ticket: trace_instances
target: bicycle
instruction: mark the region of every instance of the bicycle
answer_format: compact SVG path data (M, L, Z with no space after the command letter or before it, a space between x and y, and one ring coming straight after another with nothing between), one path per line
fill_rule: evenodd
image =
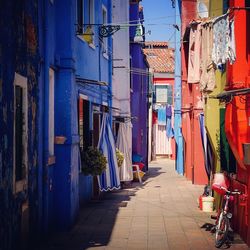
M232 217L232 213L229 212L229 201L233 201L234 199L234 195L238 195L243 194L237 190L231 191L230 191L226 188L221 186L217 186L219 189L224 191L225 192L224 199L224 204L222 207L221 211L219 211L217 218L216 216L215 231L215 246L216 248L220 248L228 239L228 235L230 228L230 220Z

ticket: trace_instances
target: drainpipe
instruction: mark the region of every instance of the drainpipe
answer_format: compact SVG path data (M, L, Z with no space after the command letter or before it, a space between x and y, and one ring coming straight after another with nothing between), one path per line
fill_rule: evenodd
M182 122L182 115L181 111L182 101L181 75L181 49L180 51L181 42L180 44L181 38L181 0L177 0L176 3L175 9L176 13L176 21L175 23L179 29L180 30L176 29L175 34L175 74L174 95L175 104L174 117L174 127L176 146L176 170L180 175L184 175L183 158L183 140L181 124Z

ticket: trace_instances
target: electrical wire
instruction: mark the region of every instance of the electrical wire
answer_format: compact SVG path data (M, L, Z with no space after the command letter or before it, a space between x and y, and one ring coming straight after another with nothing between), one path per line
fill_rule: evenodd
M146 18L142 19L137 19L131 20L127 22L115 23L110 23L107 25L124 25L129 24L135 22L139 23L144 21L147 20L147 21L150 20L160 20L170 18L182 16L183 15L167 15L169 16L155 17L157 18L144 19ZM193 10L195 11L189 11L189 13L205 13L209 11L203 11L197 12L197 10ZM213 11L225 10L223 9L225 8L216 8L218 9L213 9Z

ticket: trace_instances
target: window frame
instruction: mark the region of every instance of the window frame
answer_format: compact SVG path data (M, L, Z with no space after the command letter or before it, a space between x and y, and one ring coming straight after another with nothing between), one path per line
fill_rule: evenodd
M27 78L17 73L15 73L13 88L14 86L14 103L13 122L14 120L13 129L13 193L18 193L23 191L27 189L28 181L28 83ZM23 160L25 167L25 177L20 180L16 181L16 142L15 144L16 138L16 127L15 123L16 119L16 94L15 87L18 86L22 88L23 90L22 96L23 103L22 103L24 115L23 124L24 122L24 127L22 131L23 141L23 150L22 152L23 156Z
M49 98L48 123L48 146L49 156L54 156L54 146L55 128L55 117L54 119L55 111L55 71L51 68L49 68Z
M158 103L162 103L166 104L173 105L173 86L170 84L155 84L155 102ZM159 91L159 87L165 88L164 91L166 88L166 101L161 101L163 100L158 101L157 94L158 90L157 92L157 88ZM171 91L169 91L169 88L171 88ZM169 98L170 100L171 98L171 102L170 104ZM171 97L170 99L170 92L171 93Z

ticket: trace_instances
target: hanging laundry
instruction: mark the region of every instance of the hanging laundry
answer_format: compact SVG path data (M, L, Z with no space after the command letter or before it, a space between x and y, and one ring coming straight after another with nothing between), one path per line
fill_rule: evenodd
M234 21L229 22L229 18L227 14L221 16L214 19L213 22L213 44L212 59L215 64L216 64L217 68L222 64L224 64L228 61L232 64L236 60L234 30Z
M161 106L160 108L159 106L158 113L158 125L166 125L166 106Z
M129 181L133 180L132 163L132 126L131 122L127 123L120 123L116 145L119 150L124 154L124 159L121 167L119 168L120 172L120 181Z
M156 111L153 111L152 114L152 124L157 124L158 120Z
M172 106L171 105L167 105L166 108L166 115L167 117L171 117L172 115Z
M174 135L174 131L172 127L172 107L171 105L167 105L166 110L166 134L168 138L172 138Z
M212 60L213 39L213 25L212 21L207 21L202 23L201 30L201 48L202 46L201 53L201 71L200 86L200 90L203 91L213 91L216 86L215 75L215 69L216 69L215 65Z
M231 20L229 23L229 42L228 55L228 59L231 65L232 64L235 62L236 58L236 52L235 37L234 20Z
M200 81L200 60L201 56L200 52L201 48L201 23L193 22L191 24L189 42L189 49L188 68L188 83L199 83Z

